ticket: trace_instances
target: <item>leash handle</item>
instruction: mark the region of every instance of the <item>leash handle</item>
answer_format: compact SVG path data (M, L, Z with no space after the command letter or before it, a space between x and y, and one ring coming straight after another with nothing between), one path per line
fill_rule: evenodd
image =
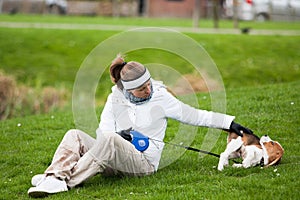
M149 140L155 141L179 147L184 148L187 150L189 150L197 152L214 156L218 158L220 158L220 156L221 155L210 152L194 148L189 146L185 146L168 142L162 142L164 141L154 139L144 135L141 133L130 128L131 129L125 130L128 131L130 134L132 139L131 140L132 144L134 145L136 149L142 152L146 150L149 146ZM241 163L234 160L231 160L235 163Z

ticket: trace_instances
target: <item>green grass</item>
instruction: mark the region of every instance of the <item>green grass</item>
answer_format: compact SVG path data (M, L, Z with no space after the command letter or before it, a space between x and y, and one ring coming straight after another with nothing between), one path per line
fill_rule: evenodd
M149 177L137 178L105 178L98 175L85 183L83 187L79 187L67 192L51 196L46 199L267 199L298 199L300 195L299 168L300 96L300 36L275 36L231 35L188 34L205 48L216 63L224 81L227 97L227 113L237 116L236 121L251 128L259 136L266 134L279 141L285 149L285 154L279 166L262 169L258 167L243 169L226 168L222 173L215 168L219 159L209 156L203 157L194 152L186 152L180 159ZM39 88L47 85L68 88L71 92L76 73L85 57L97 44L116 33L116 31L34 29L20 29L0 28L0 69L16 77L19 84L24 84ZM62 112L53 112L48 114L31 116L0 121L0 145L1 149L0 168L1 172L0 191L0 199L28 199L27 192L33 174L42 173L49 164L57 146L68 129L75 128L71 109ZM180 26L191 27L190 20L155 19L139 18L134 19L122 18L115 19L109 18L73 17L6 15L0 15L0 21L66 23L85 23L127 25L147 25ZM128 53L128 60L137 58L144 63L154 57L175 67L182 66L179 70L190 74L185 62L165 52L157 51L143 50ZM270 23L252 23L259 28L290 29L299 29L298 23ZM226 147L226 134L222 133L212 151L220 154ZM198 134L193 143L193 147L200 148L207 128L198 128ZM207 93L198 93L201 108L210 109L210 101ZM178 124L170 120L166 137L168 141L176 132ZM106 90L100 97L105 99L110 85L108 82ZM212 21L206 21L206 27L211 27ZM230 28L231 22L224 21L225 26ZM101 106L98 106L97 114L101 114Z
M101 42L119 32L113 31L86 30L24 29L16 29L0 28L0 68L9 74L13 74L19 82L35 87L49 85L55 86L62 85L70 89L72 88L75 76L81 64L91 50ZM247 86L276 83L292 81L298 80L300 76L300 36L281 36L273 35L271 36L237 35L186 34L201 44L209 54L215 62L222 75L226 87L232 87ZM155 26L190 26L187 19L161 19L139 18L119 18L97 17L65 17L42 15L0 15L0 21L25 22L36 22L98 24L128 25ZM136 59L138 57L140 62L145 62L150 59L154 58L158 58L163 62L168 62L170 66L178 66L177 68L183 69L182 65L177 65L178 61L159 51L146 51L131 52L128 58ZM270 22L266 23L244 22L243 23L252 23L255 28L257 26L268 27L271 23L270 28L277 29L300 29L299 22ZM205 20L205 25L212 22L208 20ZM228 20L220 23L228 24Z
M271 199L296 199L300 196L298 179L300 175L299 156L299 138L300 86L300 81L288 83L262 86L255 88L244 88L227 90L228 112L237 116L237 121L250 127L260 136L266 134L279 141L286 150L282 162L279 166L262 169L258 167L247 169L236 169L229 167L222 172L218 172L215 167L218 162L217 158L210 156L200 157L196 152L186 152L179 160L160 170L154 175L142 178L105 178L98 175L89 180L81 187L73 189L69 192L51 196L47 199L180 199L265 199L266 195ZM63 113L56 112L46 115L12 119L0 122L1 146L1 169L2 175L0 185L1 199L26 199L31 177L35 174L40 173L47 167L58 144L67 130L74 127L71 112ZM218 140L212 152L221 153L225 148L227 134L223 133ZM199 133L192 146L200 148L203 136L206 132L206 128L199 128ZM172 126L176 126L175 122L171 122L167 134L172 134ZM209 108L209 102L200 100L204 108ZM199 100L201 96L206 94L199 94ZM17 126L18 122L22 126Z
M0 49L0 69L4 70L6 73L14 75L20 83L24 83L33 87L50 85L55 86L62 85L72 90L74 80L77 72L81 64L91 50L104 40L117 33L112 31L64 30L38 29L16 29L0 28ZM292 81L299 80L300 74L300 36L281 36L219 35L187 34L202 45L212 58L218 67L224 81L225 87L255 86L259 85ZM167 63L171 66L177 67L178 70L185 70L185 64L164 52L153 50L141 50L128 53L128 59L139 59L140 62L146 62L152 59L156 59L163 63ZM109 80L108 75L105 80ZM102 97L107 95L105 92Z

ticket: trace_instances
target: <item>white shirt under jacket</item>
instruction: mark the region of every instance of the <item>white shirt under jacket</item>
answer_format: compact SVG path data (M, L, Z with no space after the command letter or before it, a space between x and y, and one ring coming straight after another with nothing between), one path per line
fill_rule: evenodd
M165 85L158 81L152 80L153 90L152 98L148 102L141 105L136 105L131 103L126 99L121 90L120 90L115 86L112 87L112 92L108 97L107 101L101 115L99 127L97 130L97 135L101 134L101 132L115 132L127 129L131 127L135 130L140 132L150 138L163 141L167 125L167 118L171 118L190 125L225 129L229 129L230 125L234 118L234 116L227 115L194 108L180 101L167 91ZM143 152L145 156L148 160L155 168L157 171L164 144L162 143L154 143L150 140L149 148Z

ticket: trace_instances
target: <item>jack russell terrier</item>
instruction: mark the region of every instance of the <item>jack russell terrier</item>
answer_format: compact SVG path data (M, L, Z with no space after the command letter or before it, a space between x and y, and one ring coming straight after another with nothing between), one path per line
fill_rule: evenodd
M241 164L233 164L233 167L242 167L247 168L261 164L261 166L270 166L275 165L279 163L283 155L284 151L283 147L276 141L272 141L270 137L266 135L260 138L253 134L243 134L243 137L239 136L235 133L228 133L227 144L225 151L221 153L218 165L218 170L221 171L224 169L224 166L228 166L229 162L229 159L240 158L243 160Z

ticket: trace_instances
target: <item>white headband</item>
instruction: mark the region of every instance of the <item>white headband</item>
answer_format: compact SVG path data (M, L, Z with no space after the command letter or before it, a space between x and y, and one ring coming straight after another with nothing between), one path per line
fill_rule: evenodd
M126 81L127 80L121 80L121 81L123 85L124 89L129 90L135 89L141 86L147 81L151 78L151 76L147 68L145 68L145 71L141 76L134 80L130 80Z

